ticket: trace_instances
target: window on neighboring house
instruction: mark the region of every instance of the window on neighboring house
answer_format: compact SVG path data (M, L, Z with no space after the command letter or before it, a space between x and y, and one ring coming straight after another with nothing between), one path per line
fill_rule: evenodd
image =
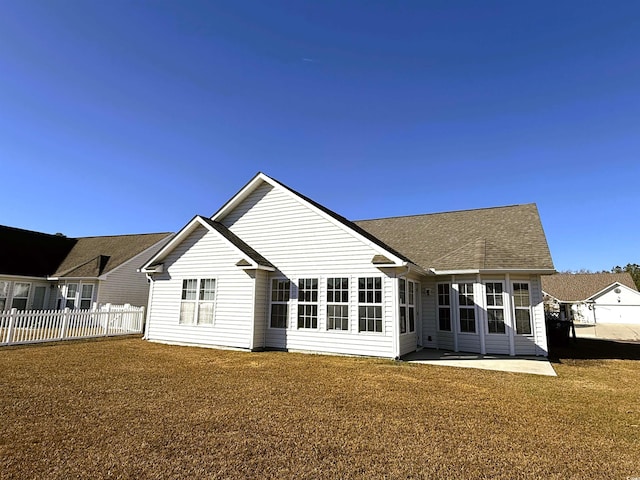
M298 328L317 328L318 320L318 279L299 279L298 286Z
M90 284L82 284L80 303L80 309L90 309L92 304L93 297L93 293L94 285Z
M407 332L407 308L406 304L407 299L406 290L406 283L405 279L399 279L399 300L400 322L400 333L403 334Z
M179 323L186 325L213 325L215 301L215 291L216 283L215 279L184 279L182 283L181 306Z
M410 333L415 331L415 292L416 284L411 281L407 281L407 294L408 324L408 329Z
M12 307L18 310L27 310L27 303L29 296L31 284L27 283L16 282L14 285Z
M502 334L506 333L504 310L503 283L499 282L489 282L485 284L486 292L486 305L487 311L488 333L497 334Z
M7 281L0 281L0 312L6 310L7 306L7 301L9 289L9 284L11 284Z
M332 330L349 330L349 308L348 304L349 298L349 282L348 278L337 277L339 278L327 278L327 329Z
M72 283L66 285L64 303L65 308L74 309L75 307L76 298L78 290L78 284Z
M515 315L516 333L523 335L532 335L531 314L531 305L529 287L529 283L517 282L513 282L513 296Z
M382 279L379 277L365 277L358 279L358 294L359 332L382 332Z
M438 300L438 322L439 330L444 331L451 331L451 309L450 284L437 284Z
M270 326L273 328L287 328L288 318L288 304L290 297L290 281L283 279L272 279L271 298L271 303Z
M460 332L467 333L475 333L476 331L475 306L473 288L473 283L462 283L458 285L459 312Z

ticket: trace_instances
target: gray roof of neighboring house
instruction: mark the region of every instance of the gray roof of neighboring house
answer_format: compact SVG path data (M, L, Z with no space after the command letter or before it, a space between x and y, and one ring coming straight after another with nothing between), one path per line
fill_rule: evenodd
M0 274L24 276L45 277L53 272L73 248L77 240L60 235L54 235L6 226L0 226Z
M635 284L631 276L628 272L620 273L603 273L592 273L580 274L560 273L542 277L542 291L561 301L568 302L584 301L615 283L619 283L637 291Z
M529 269L554 270L553 262L535 203L500 207L358 221L354 223L397 251L403 252L411 261L425 269L448 270L483 269Z
M95 278L111 271L167 237L172 233L155 233L153 234L141 234L110 236L86 237L76 239L76 243L51 276L56 277L81 278Z
M246 255L259 265L272 268L275 268L270 262L222 224L202 216L197 216L202 220L219 232L222 236L239 249ZM248 265L241 264L241 266L246 266Z

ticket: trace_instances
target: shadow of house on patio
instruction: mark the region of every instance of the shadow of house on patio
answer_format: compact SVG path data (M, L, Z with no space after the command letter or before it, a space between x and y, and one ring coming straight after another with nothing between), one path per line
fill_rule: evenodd
M640 342L619 341L587 338L579 338L568 341L565 345L550 347L549 360L554 363L562 363L562 360L570 359L579 360L597 359L640 360Z

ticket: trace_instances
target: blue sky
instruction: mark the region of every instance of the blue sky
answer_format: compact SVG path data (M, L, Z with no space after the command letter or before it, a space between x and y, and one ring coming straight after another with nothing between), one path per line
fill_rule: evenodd
M618 264L640 263L640 188L640 2L381 1L183 1L0 0L0 224L71 236L177 231L195 214L210 215L260 170L352 220L536 202L539 209L557 270L608 269Z

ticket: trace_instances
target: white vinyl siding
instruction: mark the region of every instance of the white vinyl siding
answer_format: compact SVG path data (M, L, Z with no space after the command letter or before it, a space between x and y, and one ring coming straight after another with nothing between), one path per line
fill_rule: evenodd
M153 296L149 304L148 320L149 324L147 334L149 339L163 342L250 348L254 339L253 322L253 290L255 282L254 277L235 265L241 256L224 239L202 227L198 227L164 259L165 273L156 274L153 287ZM202 327L195 325L179 325L181 302L182 280L200 278L216 279L215 317L213 326Z
M279 188L274 188L266 183L258 187L220 221L278 268L278 272L270 273L271 278L286 277L296 284L299 279L318 278L318 328L297 328L299 301L292 300L287 314L289 328L285 329L267 328L265 346L272 348L391 357L395 357L393 336L397 302L394 296L393 279L386 276L371 263L373 256L381 252L364 242ZM358 316L358 277L380 277L382 281L382 333L359 333ZM328 278L349 278L348 330L327 329L327 282Z

